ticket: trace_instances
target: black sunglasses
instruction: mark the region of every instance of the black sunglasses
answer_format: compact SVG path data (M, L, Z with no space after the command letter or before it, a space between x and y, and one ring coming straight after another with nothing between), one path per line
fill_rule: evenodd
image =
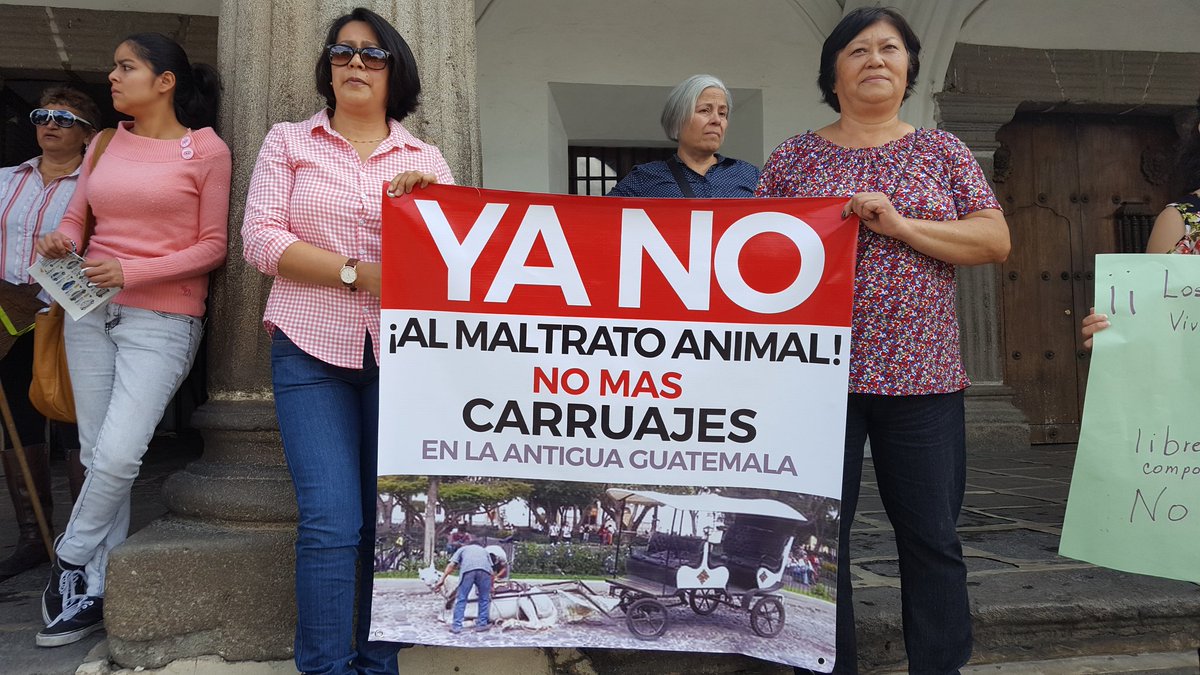
M31 111L29 117L31 122L37 126L47 126L52 120L59 128L69 128L74 126L77 121L91 128L96 128L93 124L87 120L74 114L67 110L53 110L42 108L38 108Z
M326 46L327 55L332 66L343 66L348 65L356 54L360 55L362 64L368 69L379 70L386 68L391 55L388 51L378 47L365 47L355 48L348 45L339 43Z

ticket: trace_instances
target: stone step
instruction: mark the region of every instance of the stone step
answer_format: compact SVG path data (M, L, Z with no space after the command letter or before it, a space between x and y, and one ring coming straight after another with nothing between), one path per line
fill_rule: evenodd
M1200 670L1200 657L1195 651L1182 652L1093 656L975 665L962 669L962 675L1196 675ZM553 665L546 662L545 655L537 650L518 650L472 652L465 650L418 650L402 655L402 672L421 672L430 675L488 672L494 675L538 675L551 672L598 673L603 668L594 662L586 665L556 658ZM82 665L75 675L286 675L296 673L290 661L228 663L218 657L178 660L161 669L133 670L115 668L102 658ZM908 675L906 670L875 671L874 675ZM757 673L777 672L774 668L765 667ZM554 650L574 654L576 659L580 655L573 650ZM738 668L739 673L749 672Z
M991 574L974 574L969 577L975 638L973 663L1021 663L1030 661L1081 658L1105 659L1114 654L1191 654L1189 675L1200 673L1196 650L1200 643L1200 585L1114 571L1060 558L1058 562L1042 565L1026 564L1018 571L997 570ZM857 590L854 597L858 626L861 667L881 672L903 668L905 656L901 627L899 593L897 588L879 587ZM1125 672L1121 671L1055 671L1060 672Z
M1122 655L1086 656L1060 659L1013 662L969 666L961 670L963 675L1139 675L1196 675L1200 670L1200 655L1193 651L1180 652ZM878 675L907 675L907 670L892 670Z

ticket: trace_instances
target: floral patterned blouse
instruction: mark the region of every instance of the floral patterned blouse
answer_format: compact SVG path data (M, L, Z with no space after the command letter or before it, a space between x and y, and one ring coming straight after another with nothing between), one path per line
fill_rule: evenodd
M897 239L879 235L862 226L859 231L851 338L849 392L889 395L913 395L946 393L960 390L970 385L961 362L954 265L924 255ZM880 192L888 195L896 209L906 217L937 221L957 220L977 211L1001 208L975 159L961 140L943 130L921 129L879 147L850 149L838 146L810 131L787 140L772 153L761 174L756 196L769 197L851 196L860 192Z
M1183 219L1185 227L1185 234L1169 253L1192 254L1200 254L1200 195L1192 194L1176 203L1168 204L1168 208L1174 208L1179 211Z

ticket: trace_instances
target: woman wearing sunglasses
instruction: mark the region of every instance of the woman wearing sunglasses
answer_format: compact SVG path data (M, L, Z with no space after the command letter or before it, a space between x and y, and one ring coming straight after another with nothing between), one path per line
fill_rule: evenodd
M92 99L71 87L55 86L44 90L37 108L30 113L41 155L18 165L0 169L0 225L3 229L0 257L5 296L10 292L31 295L39 290L25 271L36 261L35 243L40 236L56 229L76 189L85 148L94 133L100 112ZM26 393L30 387L34 335L30 331L16 338L0 363L0 375L42 508L49 521L52 506L48 448L44 441L45 419L31 404ZM3 468L18 524L18 541L10 557L0 561L0 582L49 560L34 514L32 499L25 485L11 438L4 434ZM72 495L76 496L84 478L78 450L71 450L69 476ZM64 439L75 435L64 423L59 429ZM41 293L43 302L49 299Z
M435 182L452 183L452 176L439 150L414 137L400 122L416 109L420 86L416 65L408 45L388 21L362 7L333 21L315 70L317 90L328 107L304 122L275 124L264 140L251 181L242 232L245 259L274 279L263 321L270 335L274 396L285 455L293 479L299 511L296 563L297 622L294 663L304 673L397 673L396 645L369 641L375 521L381 256L381 209L384 183L396 194Z
M214 69L190 63L184 50L170 38L153 32L130 35L116 48L109 78L114 108L133 120L121 123L93 169L87 156L78 188L59 229L39 239L38 252L47 257L62 258L78 248L90 283L100 287L121 289L107 305L65 325L64 332L86 478L66 530L56 545L58 558L43 596L43 616L48 626L36 636L39 647L70 644L102 627L106 561L111 550L127 538L131 489L147 446L165 408L189 371L200 340L209 273L222 263L226 254L228 205L231 163L229 150L213 129L221 86ZM81 242L89 205L96 220L85 251Z

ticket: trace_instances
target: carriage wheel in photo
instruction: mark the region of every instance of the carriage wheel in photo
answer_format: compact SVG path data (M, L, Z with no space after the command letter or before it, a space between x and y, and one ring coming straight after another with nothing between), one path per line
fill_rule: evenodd
M632 634L641 640L655 640L665 633L668 621L667 608L655 598L642 598L632 603L627 611L626 618L627 627Z
M778 597L770 596L762 596L754 605L751 610L750 620L753 631L761 637L773 638L782 631L785 621L785 611L783 603Z
M716 610L719 604L720 595L718 591L710 589L697 589L688 592L688 604L695 613L702 616L711 614Z

